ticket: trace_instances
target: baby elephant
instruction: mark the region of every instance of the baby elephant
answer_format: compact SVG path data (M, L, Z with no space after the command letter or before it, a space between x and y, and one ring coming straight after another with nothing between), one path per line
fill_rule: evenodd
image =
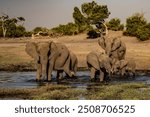
M101 52L90 52L87 56L87 64L90 69L90 77L91 81L95 80L96 74L96 72L99 72L100 76L99 74L99 80L100 82L105 81L107 80L107 76L110 76L111 72L111 61L109 57L105 54Z
M131 60L126 61L128 60L119 60L121 61L117 61L113 67L113 71L114 73L118 73L122 76L128 75L126 76L131 76L135 77L135 73L136 65L135 61Z

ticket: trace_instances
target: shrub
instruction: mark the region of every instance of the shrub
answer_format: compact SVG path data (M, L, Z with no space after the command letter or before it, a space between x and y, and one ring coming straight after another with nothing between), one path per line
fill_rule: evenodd
M7 37L20 37L24 36L26 31L24 27L20 25L18 26L14 25L16 24L11 24L6 34Z
M122 34L129 36L137 36L137 30L142 26L143 26L147 23L145 17L144 19L144 15L139 13L137 13L131 16L132 17L127 18L126 23L126 29L124 33Z
M137 32L137 36L139 40L144 41L150 39L150 23L147 24L138 28L136 34Z
M91 30L87 33L88 37L88 38L92 38L93 39L99 37L100 37L100 33L99 33L95 30L93 29Z
M52 28L52 32L57 33L64 35L71 35L78 34L78 28L76 24L72 23L69 23L65 25L59 25L58 27Z
M122 24L121 23L120 19L118 18L114 18L110 20L106 25L107 25L109 30L118 31L122 31L124 29L124 25Z
M31 31L27 31L26 33L25 31L25 37L31 37L32 36L32 32Z

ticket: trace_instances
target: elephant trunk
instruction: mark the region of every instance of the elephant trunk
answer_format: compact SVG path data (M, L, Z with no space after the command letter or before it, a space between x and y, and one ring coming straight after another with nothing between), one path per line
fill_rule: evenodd
M48 76L47 72L48 74L48 60L43 60L42 63L42 80L46 80L48 77L46 76Z

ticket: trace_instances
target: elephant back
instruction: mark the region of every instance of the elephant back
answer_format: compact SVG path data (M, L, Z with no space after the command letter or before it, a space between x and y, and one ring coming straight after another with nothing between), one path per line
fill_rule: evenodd
M62 70L64 69L64 66L65 68L67 64L67 67L70 63L70 56L68 48L63 44L60 43L56 43L57 48L55 52L56 52L58 56L56 58L55 63L55 67L53 68L57 69Z
M97 70L100 70L99 62L98 59L98 55L97 54L99 53L95 52L90 52L87 56L87 64L89 68L92 67L93 67Z

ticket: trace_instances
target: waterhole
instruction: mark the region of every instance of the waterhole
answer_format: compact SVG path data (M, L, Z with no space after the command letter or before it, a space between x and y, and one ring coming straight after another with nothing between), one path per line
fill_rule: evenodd
M36 72L5 72L1 71L0 74L0 88L34 88L42 86L45 83L39 83L35 81ZM75 88L86 88L90 85L100 85L99 83L95 82L91 82L89 81L90 75L89 71L78 71L77 74L77 78L75 79L66 78L60 82L60 84L67 85L71 86ZM114 76L112 79L109 83L115 84L118 83L125 83L134 82L132 83L138 82L150 84L150 75L148 74L139 74L134 78L119 78L118 76ZM57 84L56 78L56 72L53 72L52 75L52 84Z

